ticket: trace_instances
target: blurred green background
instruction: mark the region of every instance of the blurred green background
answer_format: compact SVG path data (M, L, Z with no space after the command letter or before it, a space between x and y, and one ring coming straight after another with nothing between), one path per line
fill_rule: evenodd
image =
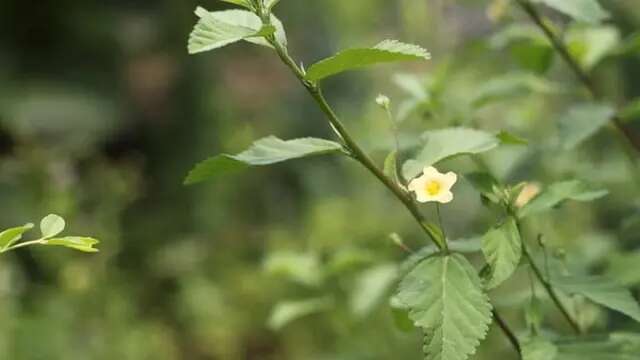
M181 181L194 163L218 152L238 152L263 135L332 137L321 114L270 50L241 43L193 58L186 54L186 40L196 19L192 12L198 4L210 10L229 8L216 1L145 1L1 0L0 11L0 227L4 228L35 220L53 211L68 218L72 231L101 238L100 253L88 255L54 248L27 248L0 258L0 359L420 359L420 333L399 329L388 303L404 253L387 237L397 231L413 249L428 242L393 197L355 162L336 158L320 158L253 170L196 187L182 187ZM529 223L532 238L541 231L552 247L568 252L567 264L585 271L608 272L637 290L640 280L637 270L640 222L639 182L613 131L603 131L572 152L558 145L558 120L570 105L586 98L570 72L531 28L523 14L502 1L394 0L282 0L276 12L287 27L292 54L307 65L344 47L370 45L388 37L419 44L432 51L433 62L397 65L344 75L326 83L326 93L350 129L380 163L393 143L387 120L373 100L379 92L390 96L404 129L401 138L406 145L424 129L464 124L494 131L505 129L529 140L531 145L501 148L484 156L487 165L506 182L533 181L544 183L575 176L604 185L612 194L593 204L571 204ZM569 24L571 45L612 103L622 103L640 95L640 43L632 36L640 23L640 8L635 0L601 1L612 14L611 27L585 28ZM481 234L496 221L467 182L456 184L456 198L443 212L449 237L456 239ZM524 331L523 302L529 285L524 270L520 279L491 294L514 328ZM587 304L577 303L586 324L597 330L608 324L615 329L640 330L638 326ZM493 329L475 359L509 358L514 355L498 330ZM462 173L476 168L471 160L448 161L444 168ZM554 312L546 322L560 332L567 327ZM567 19L549 14L560 24Z

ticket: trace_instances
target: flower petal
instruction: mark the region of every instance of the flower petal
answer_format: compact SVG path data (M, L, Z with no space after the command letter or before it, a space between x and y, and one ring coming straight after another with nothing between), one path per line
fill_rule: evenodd
M458 177L456 176L458 175L453 172L448 172L442 176L442 180L443 186L445 189L450 190L457 181Z
M433 200L444 204L451 202L453 199L453 194L451 191L448 191L444 192L436 198Z
M436 176L442 175L435 167L431 166L427 167L426 166L423 170L423 176L429 178L438 177Z

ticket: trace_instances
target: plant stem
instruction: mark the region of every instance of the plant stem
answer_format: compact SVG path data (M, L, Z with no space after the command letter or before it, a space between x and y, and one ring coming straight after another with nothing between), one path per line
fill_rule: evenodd
M446 248L445 244L440 244L439 237L434 228L424 217L411 197L377 167L371 158L366 154L349 133L325 98L319 85L306 80L304 72L302 70L289 55L286 49L277 41L271 36L269 40L280 58L292 71L315 101L328 120L332 128L337 134L352 157L366 168L384 185L402 202L423 230L441 251Z
M546 23L534 5L527 0L518 0L516 1L532 20L543 32L551 43L554 48L572 70L576 76L585 87L593 98L600 98L597 89L590 77L573 57L565 44L554 32L552 28ZM613 126L622 134L625 139L625 151L633 150L635 155L640 151L640 136L625 125L619 116L616 114L609 119Z
M494 319L507 338L511 344L517 352L517 353L521 355L521 347L519 342L516 336L504 320L495 309L492 311Z
M36 239L38 240L25 241L0 250L0 254L17 249L23 247L29 246L31 245L42 244L44 243L42 239Z
M524 240L520 222L513 214L514 219L515 219L519 235L523 239L522 244L522 251L533 272L548 294L549 296L576 334L582 334L583 332L576 320L571 316L568 310L561 301L550 282L543 274L541 270L537 265L529 252Z

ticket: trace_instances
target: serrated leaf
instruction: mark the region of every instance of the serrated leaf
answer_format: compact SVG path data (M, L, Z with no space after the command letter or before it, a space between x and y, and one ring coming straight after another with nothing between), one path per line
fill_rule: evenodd
M247 150L237 155L229 155L225 154L216 156L200 163L189 173L184 184L193 184L208 180L217 176L243 169L249 166L260 166L273 164L289 160L310 156L320 155L339 152L343 149L341 145L335 142L327 140L315 138L302 138L285 141L273 136L270 136L257 141Z
M402 173L406 179L412 179L423 171L424 168L435 164L440 161L456 156L470 154L476 154L488 151L495 148L500 144L500 140L494 135L485 131L460 127L427 131L423 134L424 146L416 158L405 162L402 169Z
M324 298L316 298L301 300L282 301L278 303L272 311L268 321L269 328L273 330L279 330L291 322L309 315L323 311L331 307L333 302L330 298L322 297Z
M575 148L590 137L607 124L615 113L614 109L608 105L592 103L583 103L571 107L567 113L559 120L559 137L562 147L566 150L570 150Z
M200 18L189 38L188 49L190 54L195 54L215 49L243 40L256 44L269 47L272 47L263 37L275 33L276 40L286 47L286 35L282 24L275 16L271 15L271 21L272 25L264 25L259 17L255 14L249 11L236 9L230 10L210 12L199 6L195 12Z
M403 303L410 309L409 315L416 326L423 328L426 334L425 347L426 359L464 360L474 353L480 341L485 337L492 319L490 303L488 297L483 291L481 281L476 272L466 258L458 254L442 256L432 256L423 261L402 280L397 297Z
M532 0L535 2L544 4L552 8L569 16L575 20L594 24L595 23L599 23L608 18L609 14L602 8L597 0Z
M370 48L356 48L343 51L329 58L320 61L312 65L308 70L304 79L311 81L317 81L341 73L345 71L352 70L376 64L402 61L421 60L426 60L430 59L430 54L424 49L416 45L403 43L393 40L386 40Z
M253 9L253 6L249 0L220 0L220 1L229 3L241 6L251 10Z
M49 239L44 242L45 245L53 245L62 246L84 252L96 252L100 251L92 246L96 245L100 242L98 240L90 237L70 236L69 237L53 238Z
M551 209L559 205L566 200L585 201L591 201L607 195L609 191L602 189L597 189L582 181L578 180L569 180L552 184L545 189L537 196L524 206L519 213L520 217L525 217L534 214L540 213Z
M510 277L515 271L519 265L522 253L522 244L518 229L514 219L510 217L498 227L492 229L483 236L482 249L485 258L491 269L486 286L489 289L495 288Z
M522 342L522 360L555 360L558 353L557 347L551 342L539 337L535 337Z
M35 224L29 223L19 227L10 228L0 232L0 250L5 249L9 247L21 239L23 234L33 228Z
M50 214L42 219L40 224L40 228L43 238L50 238L57 235L63 231L66 225L64 219L58 215L54 214Z
M551 278L551 282L554 286L563 291L570 294L578 294L583 296L596 303L624 314L639 322L640 322L640 306L634 298L629 290L619 285L614 281L608 278L601 276L557 276Z
M412 253L406 260L402 262L400 269L401 273L406 273L413 269L420 262L430 256L435 254L440 250L434 245L427 245ZM470 254L480 252L482 247L482 241L481 237L472 237L470 238L466 238L448 241L448 246L451 251L461 253Z

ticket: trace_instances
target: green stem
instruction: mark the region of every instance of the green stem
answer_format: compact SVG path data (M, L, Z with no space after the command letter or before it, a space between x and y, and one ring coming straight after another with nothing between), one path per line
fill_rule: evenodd
M0 254L14 250L23 247L29 246L31 245L44 244L44 241L41 239L36 239L38 240L33 240L19 243L6 248L0 250Z
M496 322L519 355L521 355L521 347L517 337L504 320L494 308L493 313L494 318Z
M579 80L585 87L593 98L600 98L597 89L590 77L573 57L565 44L555 33L551 27L546 23L534 5L527 0L517 0L518 4L532 20L542 31L551 43L554 48L560 55L574 73ZM625 151L632 150L633 154L637 155L640 150L640 136L625 125L617 114L610 118L611 124L618 130L625 140Z
M583 332L577 321L573 319L568 310L562 302L551 284L543 274L540 268L538 267L525 244L520 222L517 217L513 216L516 223L519 235L523 239L522 244L522 252L538 280L546 291L551 299L570 325L576 334L582 334Z
M352 157L366 168L402 202L423 230L440 250L444 250L446 245L440 243L438 233L434 230L434 226L426 220L411 197L377 167L373 161L362 149L353 138L338 117L324 96L321 89L318 84L306 80L304 72L289 55L286 49L271 36L269 40L280 58L290 69L295 75L315 101L328 120L332 128L337 134Z

